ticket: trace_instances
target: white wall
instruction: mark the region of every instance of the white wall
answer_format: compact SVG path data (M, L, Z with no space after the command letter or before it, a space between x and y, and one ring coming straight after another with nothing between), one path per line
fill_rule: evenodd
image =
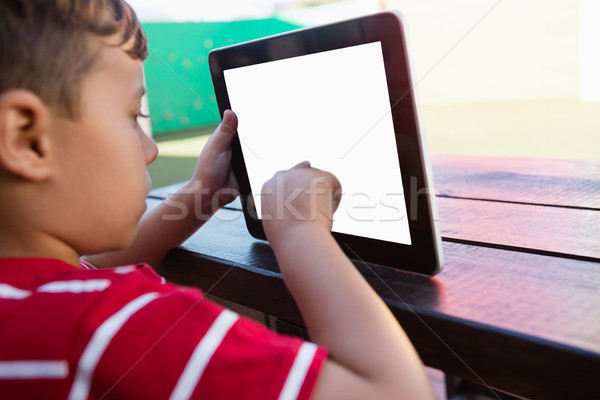
M450 1L434 0L388 0L388 5L404 13L409 24L414 61L417 77L421 79L420 88L421 99L424 103L519 99L579 97L579 0L454 0Z
M600 1L596 0L580 0L580 69L580 98L584 101L600 101L600 5Z

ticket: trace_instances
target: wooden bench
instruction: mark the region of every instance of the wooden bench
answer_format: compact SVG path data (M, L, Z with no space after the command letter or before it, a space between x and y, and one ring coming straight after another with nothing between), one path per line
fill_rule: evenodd
M528 398L586 399L600 398L600 205L600 161L574 161L437 155L432 158L445 258L444 272L430 279L374 265L354 263L388 305L413 342L425 364L483 387ZM273 253L267 243L253 239L247 232L241 210L230 207L222 210L181 247L171 252L158 270L164 277L177 283L197 286L211 294L273 316L280 332L303 334L302 319L281 278ZM174 189L169 187L152 191L148 200L150 207ZM500 398L502 394L494 391L493 396Z

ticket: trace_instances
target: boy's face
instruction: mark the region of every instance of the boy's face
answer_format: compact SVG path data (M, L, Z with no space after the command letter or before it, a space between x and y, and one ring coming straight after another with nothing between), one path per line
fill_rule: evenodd
M153 141L144 134L137 122L141 104L141 98L145 91L141 61L133 59L125 53L121 47L103 44L101 48L99 59L92 71L84 79L81 89L78 119L72 120L55 116L57 139L56 154L56 182L59 186L57 193L64 193L65 198L57 199L71 206L64 221L63 239L82 254L90 254L123 248L130 244L134 236L137 224L145 209L145 199L151 184L145 167L156 158L157 148Z

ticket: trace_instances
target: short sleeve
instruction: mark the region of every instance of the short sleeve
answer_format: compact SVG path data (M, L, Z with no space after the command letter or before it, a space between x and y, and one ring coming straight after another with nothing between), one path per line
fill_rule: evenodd
M131 316L114 337L97 365L92 382L92 395L105 398L248 399L309 399L327 354L325 349L297 338L278 334L259 324L204 299L199 291L191 289L176 289L170 292L164 292Z

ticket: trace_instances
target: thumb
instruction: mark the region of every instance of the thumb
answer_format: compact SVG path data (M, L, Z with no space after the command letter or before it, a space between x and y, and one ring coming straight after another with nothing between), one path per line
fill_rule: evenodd
M209 147L213 147L216 152L224 151L229 149L233 140L238 124L237 117L234 112L230 110L226 110L223 115L222 122L216 129L211 136L206 146Z
M221 130L224 130L229 132L230 133L234 133L237 129L238 122L236 114L233 111L229 110L225 110L220 127Z

